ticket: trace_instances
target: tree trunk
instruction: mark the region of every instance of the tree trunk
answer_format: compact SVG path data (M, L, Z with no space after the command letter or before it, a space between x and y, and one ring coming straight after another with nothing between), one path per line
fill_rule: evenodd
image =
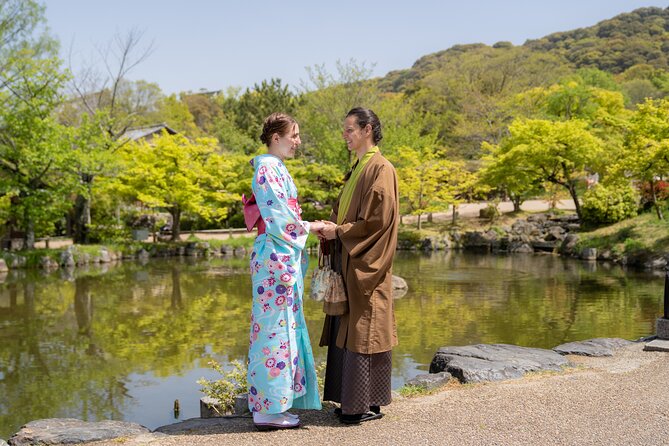
M574 183L570 182L567 186L571 196L572 200L574 201L576 212L578 216L579 220L582 220L581 210L577 195L576 188Z
M428 223L432 223L433 221L433 213L431 212L429 213L428 213L427 217L427 221Z
M513 205L513 211L515 212L519 212L521 211L521 207L522 199L518 196L511 196L511 200Z
M657 215L660 220L664 220L663 215L661 208L658 204L657 200L657 196L655 188L655 181L651 180L650 183L651 192L652 196L653 206L655 208L656 212Z
M421 222L421 214L418 214L417 223L417 229L420 230L421 230L422 227Z
M170 212L172 216L172 232L171 241L180 241L180 223L181 211L179 207L175 205L171 208Z
M23 249L26 250L30 250L34 249L35 245L35 233L34 222L31 217L27 216L25 235ZM27 210L25 214L28 214Z
M91 222L91 208L90 201L92 186L94 176L81 173L80 178L86 189L86 195L79 194L77 195L74 209L74 227L73 242L79 244L87 244L89 241L89 226Z
M459 207L455 204L453 204L452 207L453 208L452 213L452 224L455 225L457 220L458 213L457 208Z

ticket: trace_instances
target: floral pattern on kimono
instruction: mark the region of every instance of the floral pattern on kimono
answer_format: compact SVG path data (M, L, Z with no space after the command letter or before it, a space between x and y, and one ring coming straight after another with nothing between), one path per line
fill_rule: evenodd
M268 154L255 157L252 163L255 169L252 187L261 216L266 225L266 232L256 237L250 263L252 281L253 299L251 319L248 373L248 404L251 411L271 414L283 412L291 408L321 409L313 355L302 307L303 303L304 277L307 267L308 256L303 253L309 231L309 223L301 220L298 208L289 206L289 199L297 199L297 190L292 178L282 161L277 157Z

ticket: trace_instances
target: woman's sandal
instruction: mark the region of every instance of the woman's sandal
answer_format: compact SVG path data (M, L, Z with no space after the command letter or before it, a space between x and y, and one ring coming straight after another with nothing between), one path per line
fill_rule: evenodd
M301 424L299 423L292 425L279 424L267 423L254 423L254 425L258 431L271 431L278 430L293 429L301 427Z
M253 413L253 419L254 425L258 431L266 431L298 428L301 424L298 416L289 413L275 414L263 414Z

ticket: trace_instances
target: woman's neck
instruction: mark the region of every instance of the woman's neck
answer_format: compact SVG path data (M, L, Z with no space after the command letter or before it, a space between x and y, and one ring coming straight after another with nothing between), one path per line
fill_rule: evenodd
M284 157L277 151L279 150L274 149L271 147L269 148L268 149L268 154L272 155L278 158L283 161L284 159Z

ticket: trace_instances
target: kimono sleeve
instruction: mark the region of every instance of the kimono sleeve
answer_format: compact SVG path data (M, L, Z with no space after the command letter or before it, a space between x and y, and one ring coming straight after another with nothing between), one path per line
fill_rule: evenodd
M309 222L303 221L294 210L288 206L289 191L287 185L289 178L288 172L283 165L273 161L258 163L253 184L253 190L261 216L266 225L266 233L268 237L287 243L297 249L304 249L309 232Z

